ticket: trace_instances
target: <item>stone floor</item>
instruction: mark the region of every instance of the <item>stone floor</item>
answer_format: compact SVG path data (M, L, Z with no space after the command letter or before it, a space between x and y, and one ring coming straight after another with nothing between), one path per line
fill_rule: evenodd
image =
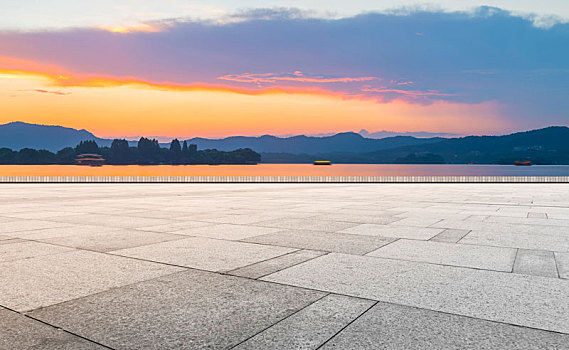
M569 349L569 184L114 184L4 185L0 186L0 349L447 349Z

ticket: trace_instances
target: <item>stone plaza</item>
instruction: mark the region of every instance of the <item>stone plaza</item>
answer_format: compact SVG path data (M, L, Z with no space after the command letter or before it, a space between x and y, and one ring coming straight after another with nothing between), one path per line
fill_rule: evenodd
M0 184L0 349L455 349L569 349L569 184L298 184Z

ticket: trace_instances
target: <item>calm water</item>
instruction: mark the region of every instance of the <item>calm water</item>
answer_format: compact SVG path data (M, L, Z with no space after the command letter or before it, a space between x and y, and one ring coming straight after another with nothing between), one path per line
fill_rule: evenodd
M427 165L363 164L336 164L329 166L315 166L311 164L261 164L257 165L220 165L216 166L204 165L192 165L178 166L166 165L144 166L133 165L123 166L110 166L94 167L70 165L0 165L0 176L462 176L569 176L569 165L557 166L534 166L524 167L509 165Z

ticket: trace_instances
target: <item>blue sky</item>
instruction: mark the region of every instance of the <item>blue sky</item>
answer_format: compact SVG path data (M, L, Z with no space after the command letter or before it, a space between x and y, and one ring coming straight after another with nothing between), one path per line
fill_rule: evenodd
M64 122L88 129L91 122L67 107L87 105L104 97L79 97L80 93L97 91L118 106L115 98L134 85L144 88L131 95L143 96L149 88L156 90L155 104L144 111L152 122L151 110L162 110L164 102L185 95L188 101L204 91L223 95L211 97L212 105L200 104L199 113L213 119L195 118L194 106L181 102L172 113L177 115L167 130L177 130L185 122L203 125L243 125L252 128L266 121L266 127L255 129L254 133L312 133L366 129L371 132L381 130L469 133L499 133L555 125L567 125L569 118L569 24L569 6L559 1L490 1L485 3L502 7L477 7L478 1L438 1L417 7L413 1L240 1L55 1L21 1L2 5L8 11L0 11L0 22L4 28L0 33L0 102L11 101L13 114L4 113L3 121L20 120L23 112L32 121L41 120L25 108L32 104L29 91L45 95L41 103L60 102L46 115L44 105L38 105L47 121L61 123L59 116L68 115ZM122 128L130 124L121 118L137 111L124 109L125 103L115 110L104 110L108 125L114 120ZM14 75L39 77L29 88L13 89ZM304 115L295 125L290 113ZM20 96L24 102L4 99ZM227 126L224 136L235 133Z

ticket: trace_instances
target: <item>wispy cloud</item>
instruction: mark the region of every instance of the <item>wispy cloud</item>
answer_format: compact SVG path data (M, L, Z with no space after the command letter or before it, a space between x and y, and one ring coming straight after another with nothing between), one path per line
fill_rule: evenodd
M431 96L442 97L454 96L454 94L444 93L434 90L425 90L427 91L413 90L393 89L387 88L364 88L361 90L365 92L382 93L392 93L406 96L415 97L427 97Z
M63 96L65 95L69 95L71 94L70 92L54 91L47 90L41 89L37 89L33 90L27 90L30 91L36 92L38 93L51 94Z
M292 82L311 83L339 83L362 82L380 79L376 77L358 77L342 76L320 75L309 74L299 71L295 71L292 73L277 74L273 73L255 74L248 73L233 75L227 75L219 77L217 79L237 82L258 84L263 83Z

